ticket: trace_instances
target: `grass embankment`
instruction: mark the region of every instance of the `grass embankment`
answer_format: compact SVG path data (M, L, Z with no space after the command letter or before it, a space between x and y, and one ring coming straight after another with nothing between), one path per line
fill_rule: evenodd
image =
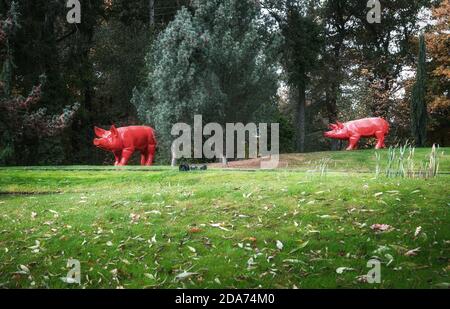
M81 264L81 287L168 288L184 287L205 288L309 288L332 287L381 288L412 288L449 287L450 208L450 175L442 175L432 180L375 178L373 174L331 173L322 178L311 173L280 171L257 171L253 172L213 170L205 172L180 173L169 168L138 172L131 170L31 170L14 168L0 170L0 285L4 287L79 287L62 282L69 270L66 266L68 259L78 259ZM371 169L373 151L324 153L338 162L337 167L353 162ZM373 256L381 260L381 284L364 283L361 277L370 270L366 264ZM377 232L370 227L375 224L386 224L391 227L387 232ZM448 156L441 160L441 170L449 171ZM347 268L340 275L335 271L342 266Z

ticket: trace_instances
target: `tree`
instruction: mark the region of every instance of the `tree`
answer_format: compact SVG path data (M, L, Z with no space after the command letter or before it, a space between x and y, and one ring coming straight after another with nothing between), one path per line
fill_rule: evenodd
M284 43L280 47L283 68L286 75L286 79L291 91L296 92L289 97L295 100L295 116L293 120L296 130L296 150L299 152L305 152L306 121L306 109L307 93L309 89L311 78L311 73L318 67L320 50L321 50L323 41L322 37L323 31L321 26L317 21L318 17L314 9L315 6L319 5L318 1L306 1L302 3L293 0L275 1L268 0L263 2L263 4L270 14L276 21L284 39Z
M59 135L66 128L70 125L73 118L79 107L79 103L66 107L61 115L57 115L51 116L46 114L46 109L38 106L42 97L42 88L45 82L45 76L41 75L39 85L33 87L29 95L26 97L19 95L13 72L14 62L12 41L17 31L20 27L19 21L20 15L17 2L13 1L10 7L6 18L0 21L0 62L3 68L0 77L0 164L18 164L23 163L24 153L27 138L32 139Z
M310 74L316 66L321 45L321 28L313 19L313 18L302 13L301 8L288 3L286 23L282 25L282 33L285 39L285 46L283 54L283 58L284 68L288 77L288 83L298 91L296 109L296 137L297 151L304 152L305 148L305 133L306 129L305 125L306 97L307 88L310 81Z
M428 88L427 104L430 118L429 131L429 139L433 138L433 141L442 145L448 145L450 141L450 70L449 66L450 60L450 34L448 30L450 27L450 22L448 16L450 16L450 0L442 0L439 6L433 8L433 16L434 24L425 35L426 39L428 54L431 58L431 62L428 64L429 70L427 89Z
M194 114L202 114L204 122L216 122L223 125L228 122L249 122L267 117L274 108L277 88L276 59L276 38L268 32L261 20L261 11L254 1L248 0L212 1L198 0L193 3L192 12L184 8L178 12L175 18L158 37L147 57L148 76L147 85L140 91L136 91L133 100L142 119L155 127L159 135L159 144L167 160L171 141L170 133L172 125L178 122L192 123Z
M418 63L417 66L416 81L413 87L411 102L411 123L412 137L414 138L416 146L420 147L424 147L426 143L427 122L426 91L426 48L424 36L420 34L419 45Z

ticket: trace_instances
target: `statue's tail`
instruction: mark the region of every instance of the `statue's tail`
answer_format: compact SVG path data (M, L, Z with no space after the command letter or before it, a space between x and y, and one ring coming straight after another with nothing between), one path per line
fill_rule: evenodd
M157 141L155 132L153 128L151 128L151 131L149 144L151 144L155 145L156 148L157 145Z

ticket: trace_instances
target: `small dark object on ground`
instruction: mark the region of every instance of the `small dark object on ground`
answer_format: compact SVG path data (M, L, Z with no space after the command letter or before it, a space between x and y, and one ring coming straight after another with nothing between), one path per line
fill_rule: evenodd
M179 167L179 171L184 172L189 171L190 169L189 165L185 164L181 164Z
M199 165L201 166L193 165L190 166L186 164L181 164L179 167L179 171L183 172L192 171L198 170L203 171L207 170L207 165Z

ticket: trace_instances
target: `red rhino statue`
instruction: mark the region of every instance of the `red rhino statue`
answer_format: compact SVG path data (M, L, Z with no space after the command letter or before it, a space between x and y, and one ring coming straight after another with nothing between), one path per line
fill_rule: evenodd
M151 166L153 162L156 146L157 144L153 128L144 126L133 126L117 128L113 125L109 131L96 127L94 128L96 136L99 137L92 140L94 145L99 148L113 153L115 157L115 166L125 166L135 151L141 151L141 165Z
M352 150L357 149L357 144L361 137L375 137L377 140L376 149L380 149L385 147L384 140L389 131L389 125L387 121L382 118L365 118L344 123L336 122L336 124L332 124L329 126L332 131L325 132L324 136L332 139L349 140L349 144L346 150Z

